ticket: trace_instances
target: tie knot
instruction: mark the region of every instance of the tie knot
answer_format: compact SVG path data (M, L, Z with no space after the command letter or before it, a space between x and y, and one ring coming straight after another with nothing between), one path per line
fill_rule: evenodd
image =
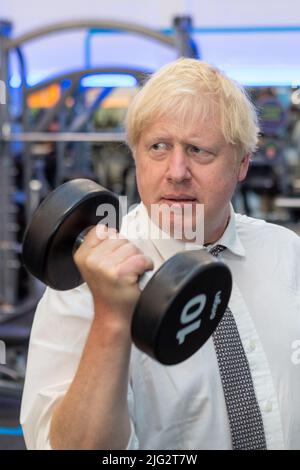
M212 255L217 257L219 254L225 250L226 250L226 247L222 245L217 245L215 246L211 249L209 251L211 255L212 253Z

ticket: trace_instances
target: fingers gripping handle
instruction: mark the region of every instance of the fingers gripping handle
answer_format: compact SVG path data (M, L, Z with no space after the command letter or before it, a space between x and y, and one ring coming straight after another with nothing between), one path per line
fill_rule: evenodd
M140 277L139 275L138 284L141 291L142 291L152 277L156 269L154 268L155 269L145 271ZM131 237L129 236L128 238L142 253L151 258L151 256L146 255L145 251L145 247L143 244L143 240L144 239Z
M140 276L138 284L140 289L143 290L153 275L154 271L155 270L150 270L152 271L147 271L141 276Z
M79 235L77 236L73 246L73 257L77 250L84 241L85 237L88 233L93 227L94 226L89 226L79 233Z
M94 226L89 226L79 233L79 234L76 238L73 248L73 256L77 250L84 241L85 238L88 233L93 227ZM151 278L154 272L154 270L149 270L139 277L138 283L140 290L143 290ZM132 244L133 243L143 252L142 248L138 242L138 240L132 240Z

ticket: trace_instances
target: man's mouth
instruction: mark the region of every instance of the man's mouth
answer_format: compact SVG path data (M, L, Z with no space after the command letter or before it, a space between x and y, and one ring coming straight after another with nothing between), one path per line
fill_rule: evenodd
M163 196L161 199L162 202L168 204L182 204L186 203L186 204L190 203L197 202L197 199L195 197L188 195L185 194L175 195L170 194Z

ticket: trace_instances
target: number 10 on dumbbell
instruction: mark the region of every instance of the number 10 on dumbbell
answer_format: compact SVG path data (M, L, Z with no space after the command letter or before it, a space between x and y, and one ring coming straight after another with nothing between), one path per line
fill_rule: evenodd
M232 280L230 271L226 265L204 250L195 250L176 254L165 262L155 273L148 282L141 293L134 311L131 328L133 341L138 348L161 363L167 365L174 365L187 359L203 345L215 330L225 311L231 294ZM57 290L67 290L77 287L83 282L73 258L74 252L88 229L100 222L98 208L102 205L110 205L119 214L119 200L114 194L92 181L84 179L76 179L63 184L50 193L35 212L25 232L23 244L23 260L26 267L31 274L50 287Z

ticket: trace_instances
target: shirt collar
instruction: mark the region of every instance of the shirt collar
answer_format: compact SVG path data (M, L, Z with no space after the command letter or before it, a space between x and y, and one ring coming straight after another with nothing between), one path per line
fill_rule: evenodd
M236 216L232 204L230 204L230 215L229 222L223 234L218 241L211 245L204 246L193 243L188 243L175 239L166 237L163 233L151 220L148 215L147 209L142 202L140 205L140 211L143 236L149 236L149 234L155 233L156 237L151 237L151 239L156 248L164 259L168 259L172 256L183 251L199 249L205 249L208 251L215 246L219 244L224 246L235 255L243 257L245 256L245 249L237 232L236 223Z

